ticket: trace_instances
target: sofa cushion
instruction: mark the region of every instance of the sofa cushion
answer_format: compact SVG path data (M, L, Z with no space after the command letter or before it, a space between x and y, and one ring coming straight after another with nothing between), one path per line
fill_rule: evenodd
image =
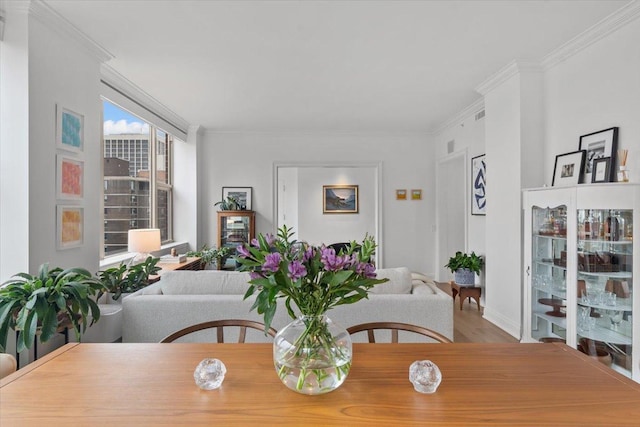
M203 270L199 271L173 271L163 274L159 283L160 285L162 294L169 295L244 295L249 286L248 282L250 278L248 273L244 272L209 270Z
M377 269L377 278L388 278L389 281L374 286L369 292L373 294L410 294L412 290L412 282L411 273L409 269L405 267L400 267L396 268Z

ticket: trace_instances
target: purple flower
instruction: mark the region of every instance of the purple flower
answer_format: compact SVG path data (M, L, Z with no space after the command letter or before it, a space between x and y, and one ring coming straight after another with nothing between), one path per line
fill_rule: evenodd
M247 258L251 256L249 250L242 244L237 246L237 251L242 257Z
M351 259L349 255L340 256L336 255L335 250L331 248L321 248L321 261L327 271L337 271L341 270L350 263Z
M267 233L265 237L266 242L269 247L273 246L274 243L276 239L274 235L270 233Z
M250 277L252 280L262 278L264 277L259 273L251 271L252 272L249 272Z
M277 252L266 254L265 258L265 262L262 266L262 271L274 272L278 271L281 259L281 255Z
M307 271L305 266L299 261L298 260L294 260L289 264L288 269L289 273L288 276L294 281L306 276L307 275Z
M305 250L304 254L303 259L306 263L307 262L315 257L315 248L311 246L310 246Z
M360 262L356 265L356 269L355 270L357 274L363 276L367 278L376 278L375 266L373 264Z
M259 243L257 238L252 238L250 244L251 242L251 246L258 247L259 247Z

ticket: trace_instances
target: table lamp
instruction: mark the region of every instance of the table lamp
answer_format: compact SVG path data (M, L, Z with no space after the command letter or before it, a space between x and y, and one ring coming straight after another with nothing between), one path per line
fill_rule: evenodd
M161 237L159 229L132 229L128 231L128 251L138 253L132 260L132 264L136 264L145 261L150 252L156 251L161 248Z

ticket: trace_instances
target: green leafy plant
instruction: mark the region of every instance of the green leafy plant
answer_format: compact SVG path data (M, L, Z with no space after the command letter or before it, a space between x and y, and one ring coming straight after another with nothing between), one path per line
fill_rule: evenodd
M36 276L25 273L19 273L0 287L0 350L5 351L9 329L17 330L17 352L30 348L38 337L41 342L47 342L62 327L72 326L78 340L86 330L89 316L92 324L100 319L100 310L95 301L97 295L103 288L103 284L83 268L72 268L64 270L60 268L49 269L48 264L42 264Z
M452 273L454 273L460 269L468 269L474 273L478 273L482 270L484 263L484 259L474 253L468 254L458 251L452 258L451 256L448 262L444 267L449 268Z
M210 264L216 261L219 269L221 269L225 264L228 258L232 255L233 251L232 249L227 247L223 247L218 249L214 248L210 248L205 244L200 250L196 251L190 251L186 253L186 257L200 257L202 262L205 267Z
M112 294L112 300L118 300L123 293L131 293L143 288L148 285L149 276L157 273L161 268L157 266L159 259L149 256L144 262L129 266L123 263L116 267L111 267L98 272L97 276L104 287L104 291ZM99 292L98 297L102 296L103 292Z
M215 203L214 206L219 206L221 211L222 210L239 210L239 202L236 198L229 196L227 198Z

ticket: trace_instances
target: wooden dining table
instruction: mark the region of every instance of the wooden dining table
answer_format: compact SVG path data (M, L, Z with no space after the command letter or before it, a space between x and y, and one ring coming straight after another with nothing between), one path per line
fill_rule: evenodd
M0 381L0 426L41 426L204 425L313 426L512 425L638 425L640 418L640 385L564 344L354 344L352 369L344 384L333 392L316 396L302 395L288 389L280 381L274 369L271 344L146 343L79 344L71 342ZM430 359L439 366L444 378L434 394L417 393L407 377L412 361ZM204 391L197 387L193 377L194 369L202 359L211 357L221 359L227 367L227 376L219 390Z

